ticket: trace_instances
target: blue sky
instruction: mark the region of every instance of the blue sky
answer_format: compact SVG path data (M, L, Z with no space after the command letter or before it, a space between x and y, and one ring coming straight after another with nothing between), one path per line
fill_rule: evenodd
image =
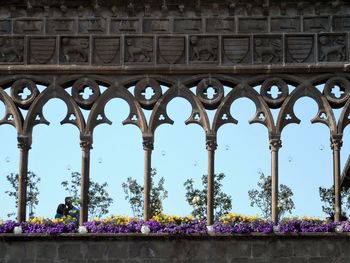
M302 121L300 125L290 125L285 128L282 135L282 147L280 151L280 182L291 187L294 193L293 199L296 207L292 215L325 216L322 212L318 192L318 186L332 186L332 153L330 148L328 128L322 124L311 124L309 120L314 117L317 111L317 104L309 98L302 98L296 104L295 113ZM229 124L220 128L218 135L218 145L215 170L226 174L223 191L231 195L234 212L254 215L259 213L259 209L250 207L247 191L256 187L260 173L270 174L270 153L268 145L267 128L259 124L248 125L248 121L255 113L254 104L247 99L240 99L231 106L231 114L239 121L238 125ZM185 200L184 181L192 177L200 188L200 179L207 169L207 152L205 148L205 134L199 125L185 125L184 121L189 117L191 111L189 103L183 99L177 98L168 105L168 114L175 121L174 125L162 125L156 130L152 166L158 170L158 176L164 176L166 189L170 192L164 203L164 212L168 214L187 215L191 210ZM71 125L59 125L66 113L66 107L62 101L55 99L48 102L44 108L44 116L51 122L50 126L39 125L34 128L33 143L29 158L29 169L41 177L39 203L35 214L46 217L53 217L58 204L62 202L67 194L61 185L61 181L69 179L70 173L81 169L81 154L78 129ZM141 134L136 126L120 124L128 114L128 106L123 100L114 99L106 107L106 116L113 121L112 125L101 125L96 128L94 135L94 144L91 153L91 177L95 182L108 182L108 190L114 201L110 208L110 214L133 215L130 207L126 200L121 185L130 175L143 183L143 155ZM1 203L0 218L6 219L8 213L15 211L14 201L4 193L10 186L6 179L7 174L18 171L18 153L15 129L11 125L0 126L0 168L0 197ZM350 131L348 127L345 131L341 158L342 168L350 152ZM4 106L0 102L0 116L4 116ZM209 111L209 116L213 116L213 112Z

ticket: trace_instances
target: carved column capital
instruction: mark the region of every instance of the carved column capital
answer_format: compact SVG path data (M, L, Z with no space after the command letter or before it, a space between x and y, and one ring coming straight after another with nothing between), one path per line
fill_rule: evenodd
M151 150L151 152L154 148L154 140L153 136L144 136L143 139L143 143L142 141L143 147L143 149L146 150Z
M269 149L273 151L278 151L282 146L282 140L281 142L280 138L272 138L271 140L270 138L269 145Z
M29 150L31 149L31 145L32 141L30 136L23 135L19 135L17 138L18 143L17 145L19 149L25 150Z
M218 145L217 144L217 140L215 135L207 135L206 140L206 149L209 151L214 151L216 150Z
M341 148L343 144L342 135L332 135L330 139L331 145L331 149L334 151L335 150L339 151Z

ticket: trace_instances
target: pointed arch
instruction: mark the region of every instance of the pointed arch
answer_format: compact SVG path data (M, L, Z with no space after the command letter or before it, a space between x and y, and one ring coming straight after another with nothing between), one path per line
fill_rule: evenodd
M41 93L39 95L35 100L30 107L26 118L24 122L23 132L26 134L32 134L33 127L38 124L44 124L49 125L49 122L45 118L43 114L43 107L50 99L54 98L58 98L62 100L66 104L67 108L67 114L65 118L61 122L61 124L69 123L74 125L78 128L81 133L85 130L85 121L81 111L76 103L72 97L61 87L57 85L51 85Z
M123 121L123 125L130 124L136 125L141 131L143 133L147 131L147 123L143 112L140 106L132 95L124 86L116 85L112 85L99 97L91 109L86 128L86 133L92 134L95 127L104 123L109 124L113 123L106 117L105 111L105 107L108 102L114 98L118 98L122 99L126 101L130 108L130 112L127 118Z

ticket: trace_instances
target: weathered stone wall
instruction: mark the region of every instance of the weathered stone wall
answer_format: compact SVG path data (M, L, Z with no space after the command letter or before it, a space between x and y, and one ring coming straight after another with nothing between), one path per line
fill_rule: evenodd
M106 262L125 263L144 262L148 263L173 262L219 263L220 262L241 263L245 262L252 263L350 263L350 234L308 234L306 235L252 235L228 236L197 236L187 237L165 236L142 236L138 235L126 236L102 235L66 235L54 237L50 236L28 236L0 235L0 263L18 263L23 262L27 263L68 262L76 262L101 263Z

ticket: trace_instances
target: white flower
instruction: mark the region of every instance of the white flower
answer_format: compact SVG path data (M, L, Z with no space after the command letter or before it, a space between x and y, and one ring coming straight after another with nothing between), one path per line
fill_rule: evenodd
M80 234L84 234L88 233L88 231L86 227L84 226L79 226L78 231Z
M149 234L150 232L150 228L146 225L142 225L141 229L141 233L144 234Z
M14 234L22 234L23 233L22 228L21 226L16 226L14 229Z

